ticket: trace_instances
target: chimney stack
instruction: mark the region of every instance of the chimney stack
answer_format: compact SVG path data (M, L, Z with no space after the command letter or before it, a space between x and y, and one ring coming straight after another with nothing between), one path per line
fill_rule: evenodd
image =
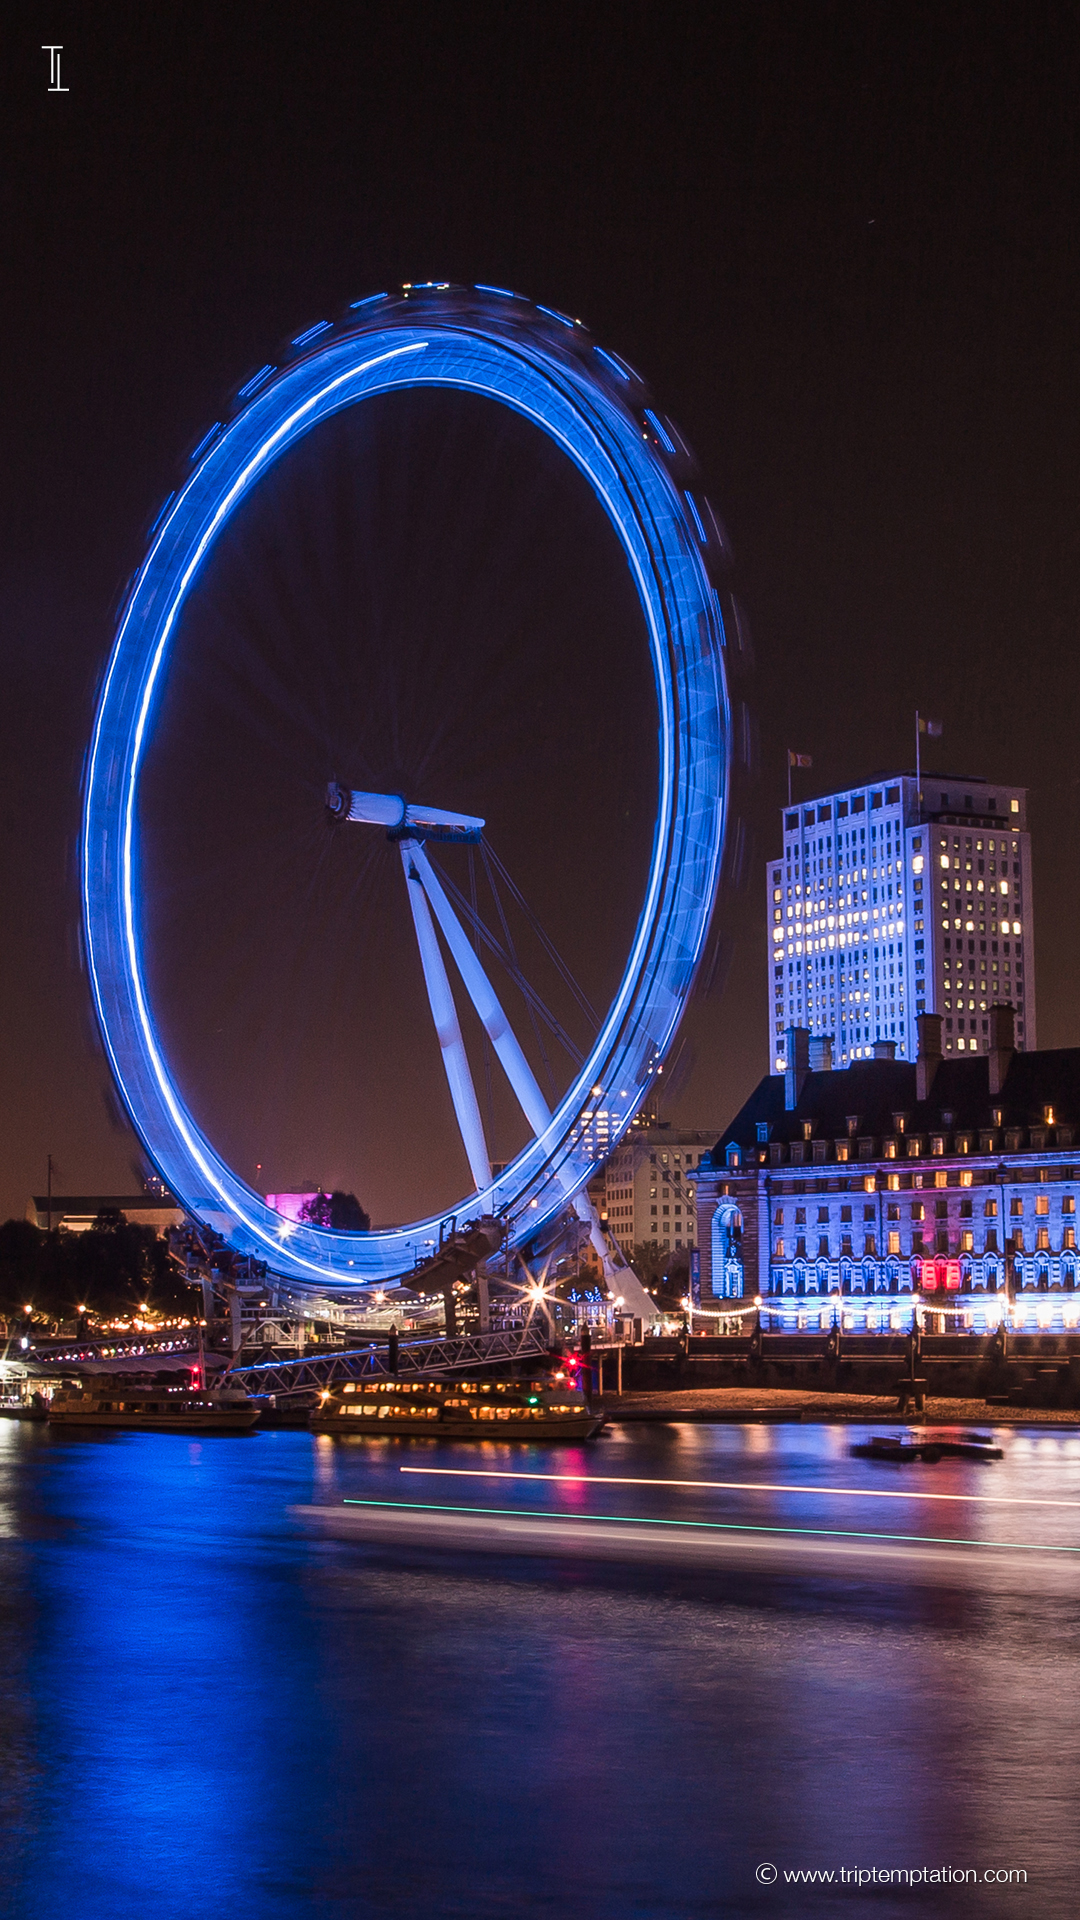
M925 1013L917 1017L918 1041L916 1092L919 1103L927 1101L942 1058L942 1018L939 1014Z
M810 1035L807 1029L799 1027L789 1027L785 1034L785 1109L790 1112L796 1108L804 1085L810 1071Z
M896 1040L878 1039L873 1046L873 1058L877 1060L894 1060L896 1055Z
M833 1067L832 1051L833 1036L813 1036L809 1043L809 1055L810 1069L815 1072L832 1071Z
M1004 1084L1015 1050L1015 1017L1013 1006L997 1004L990 1008L989 1051L989 1089L991 1097L999 1095Z

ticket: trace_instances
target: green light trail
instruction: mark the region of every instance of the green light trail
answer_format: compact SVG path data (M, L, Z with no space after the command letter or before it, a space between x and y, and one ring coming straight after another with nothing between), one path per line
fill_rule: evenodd
M522 1517L532 1521L556 1521L588 1525L602 1524L692 1530L701 1533L747 1533L894 1542L905 1544L926 1544L1043 1553L1080 1554L1080 1547L1036 1543L1004 1542L952 1537L882 1533L836 1528L785 1527L760 1524L658 1519L646 1516L588 1515L563 1512L443 1505L425 1502L416 1503L346 1497L344 1506L384 1509L405 1513L438 1513L506 1518Z

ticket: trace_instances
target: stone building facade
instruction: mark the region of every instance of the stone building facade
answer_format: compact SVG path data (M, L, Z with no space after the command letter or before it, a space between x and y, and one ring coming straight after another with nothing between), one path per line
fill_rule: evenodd
M858 1331L892 1330L909 1324L916 1299L952 1324L981 1331L998 1325L1008 1299L1012 1324L1057 1330L1080 1323L1076 1213L1080 1182L1080 1048L1021 1053L1015 1045L1013 1009L996 1005L991 1012L990 1049L972 1059L943 1055L940 1015L921 1015L916 1062L896 1059L889 1043L879 1043L877 1057L837 1071L810 1071L807 1031L788 1029L786 1072L765 1077L697 1172L702 1306L738 1295L760 1298L767 1325L794 1329L840 1322Z

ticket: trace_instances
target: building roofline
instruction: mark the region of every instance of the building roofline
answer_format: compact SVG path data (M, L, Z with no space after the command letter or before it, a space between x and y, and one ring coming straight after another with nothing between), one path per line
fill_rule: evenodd
M913 780L917 777L914 768L876 770L864 779L841 783L829 789L779 803L781 812L793 811L803 806L811 806L845 793L862 791L873 786L882 785L891 780ZM1021 783L1005 780L996 781L977 774L923 768L921 776L924 789L924 812L933 811L925 807L925 789L928 782L944 781L1004 790L1027 794L1028 788Z
M183 1203L171 1194L127 1196L55 1195L32 1195L33 1206L40 1211L95 1213L106 1210L183 1210Z

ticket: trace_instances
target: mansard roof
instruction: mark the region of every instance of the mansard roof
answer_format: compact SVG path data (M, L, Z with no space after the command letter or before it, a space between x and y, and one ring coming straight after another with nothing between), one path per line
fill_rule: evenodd
M864 1060L842 1070L809 1072L794 1110L785 1109L785 1074L764 1077L713 1148L716 1165L722 1165L728 1144L749 1148L760 1145L759 1124L767 1125L769 1141L803 1141L809 1121L812 1139L846 1139L851 1115L856 1117L855 1135L879 1137L896 1133L895 1113L905 1114L904 1131L910 1135L1043 1126L1047 1107L1053 1110L1054 1122L1080 1128L1080 1048L1014 1052L1000 1093L991 1097L987 1055L941 1058L927 1101L918 1102L916 1064L900 1060Z

